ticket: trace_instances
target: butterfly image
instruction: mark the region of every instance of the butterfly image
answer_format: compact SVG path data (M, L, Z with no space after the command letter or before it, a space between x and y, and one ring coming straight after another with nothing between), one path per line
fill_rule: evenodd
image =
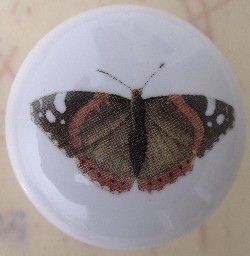
M129 89L132 95L131 100L118 95L101 92L73 91L55 93L39 98L31 103L31 116L33 121L48 137L55 146L61 150L69 157L76 159L78 168L84 176L101 188L116 194L129 191L136 181L140 190L150 192L155 190L159 191L168 184L176 182L178 178L192 171L194 163L196 157L202 158L207 151L211 150L216 142L232 128L235 120L233 107L224 102L201 95L181 95L175 94L146 98L142 97L143 89L155 74L154 72L141 89L132 89L116 78L105 71L97 70L115 80ZM62 106L57 105L59 100L63 102ZM160 70L164 63L159 66Z

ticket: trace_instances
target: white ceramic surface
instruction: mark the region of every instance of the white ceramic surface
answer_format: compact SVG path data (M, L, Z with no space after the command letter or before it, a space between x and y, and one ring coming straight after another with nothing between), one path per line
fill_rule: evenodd
M12 165L19 182L29 198L45 217L63 231L80 240L103 247L130 249L152 247L176 238L196 227L217 207L230 188L241 160L244 142L244 121L241 100L235 80L223 58L208 39L187 23L171 15L150 8L135 6L111 6L90 11L77 16L60 25L42 39L31 52L20 69L11 90L7 110L6 128L7 144ZM196 158L192 173L167 186L160 191L144 192L139 190L136 182L130 191L116 195L102 189L88 180L79 173L75 159L66 157L31 120L30 111L30 103L39 98L57 92L63 92L75 90L112 93L131 99L131 92L115 80L96 71L102 69L114 75L132 88L142 87L149 77L164 62L166 66L157 72L143 92L143 98L172 94L181 94L203 95L223 101L233 106L235 113L235 126L202 158ZM209 107L212 112L213 103Z

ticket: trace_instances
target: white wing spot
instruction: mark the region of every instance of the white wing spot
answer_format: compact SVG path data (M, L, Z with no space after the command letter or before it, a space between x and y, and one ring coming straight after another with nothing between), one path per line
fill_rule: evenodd
M208 127L212 127L212 122L210 120L207 124Z
M58 93L55 97L54 101L54 105L57 111L61 113L61 114L65 112L66 111L66 107L65 102L66 93Z
M60 124L65 124L65 120L63 118L60 122Z
M42 116L43 118L43 113L39 112L38 116L41 118Z
M210 116L213 115L216 108L216 100L212 98L207 98L207 108L205 114L206 116Z
M224 121L225 120L225 116L222 114L221 114L217 116L216 121L218 125L221 125Z
M46 113L46 117L50 123L53 123L57 120L56 119L52 112L50 111L52 110L47 110Z

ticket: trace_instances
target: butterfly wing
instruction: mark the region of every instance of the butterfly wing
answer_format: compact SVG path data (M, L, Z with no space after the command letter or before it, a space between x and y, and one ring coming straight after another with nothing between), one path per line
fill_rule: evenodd
M139 189L148 191L157 190L161 190L167 183L173 183L181 176L192 170L195 157L197 156L202 157L206 151L211 149L215 142L217 142L222 134L226 134L229 129L233 127L234 119L233 108L229 105L223 102L217 100L213 100L215 104L213 115L207 116L208 112L209 104L212 100L199 95L186 95L182 96L176 95L171 95L164 97L154 97L145 100L146 114L146 126L148 137L148 144L145 162L139 175L138 179Z
M204 139L197 153L197 157L203 157L207 151L211 150L215 144L219 141L220 138L226 134L229 130L233 128L235 120L234 114L234 110L232 106L224 102L212 98L208 98L204 96L198 95L184 95L183 97L185 101L198 115L202 121L204 128Z
M61 150L65 152L68 157L74 157L75 153L75 149L69 139L69 135L68 126L73 116L78 112L80 108L88 103L94 96L94 92L87 92L71 91L66 93L64 92L55 93L41 98L36 100L31 103L31 117L34 123L45 132L55 146L56 146Z
M118 193L129 190L133 185L135 178L132 169L129 153L128 138L131 127L130 112L130 100L124 98L119 96L105 93L97 93L74 91L76 92L69 92L65 94L65 110L62 114L56 107L55 101L59 94L53 94L37 100L32 103L32 110L31 114L35 123L46 133L54 144L61 149L64 149L69 157L75 157L77 160L78 167L85 176L101 187L114 193Z

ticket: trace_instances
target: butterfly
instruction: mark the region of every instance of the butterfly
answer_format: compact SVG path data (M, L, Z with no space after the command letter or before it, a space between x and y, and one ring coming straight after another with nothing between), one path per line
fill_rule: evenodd
M212 149L215 143L231 129L233 128L235 120L233 106L216 99L208 98L203 95L185 95L173 94L164 96L152 97L144 99L142 96L143 90L155 73L151 75L150 79L145 83L143 88L132 89L110 74L98 69L98 71L109 76L123 85L130 89L132 96L131 100L118 95L101 92L75 91L60 92L38 98L31 103L31 116L33 121L48 137L56 147L63 151L66 156L76 159L78 168L83 175L98 186L115 194L129 191L137 180L139 190L151 192L162 190L166 185L176 182L179 177L184 176L193 169L195 158L204 156L206 152ZM163 62L158 69L164 67Z

